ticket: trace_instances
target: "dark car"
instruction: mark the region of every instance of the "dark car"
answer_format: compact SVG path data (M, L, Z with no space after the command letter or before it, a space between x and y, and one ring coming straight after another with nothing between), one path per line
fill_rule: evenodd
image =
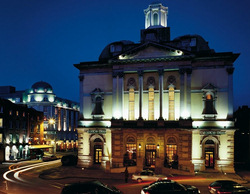
M164 193L173 194L198 194L200 193L199 189L194 186L180 184L172 180L160 180L143 187L141 193L142 194L166 194Z
M61 160L63 166L73 166L77 165L78 159L78 157L74 155L66 155L62 157Z
M106 185L99 181L95 180L96 181L91 181L74 183L66 185L64 187L62 190L61 194L99 194L122 194L122 192L116 188L115 187Z
M228 180L218 180L212 183L208 186L209 192L213 194L224 194L224 193L228 194L241 193L241 194L250 193L248 189L248 188L245 187L234 181Z
M57 160L58 159L57 156L53 155L49 156L43 156L42 160L45 162L48 161Z

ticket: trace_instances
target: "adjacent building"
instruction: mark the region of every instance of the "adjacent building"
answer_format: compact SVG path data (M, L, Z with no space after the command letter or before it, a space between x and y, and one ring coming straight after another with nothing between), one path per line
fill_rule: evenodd
M63 98L57 97L53 90L52 86L48 82L40 81L33 84L31 88L23 91L16 91L15 87L9 86L4 86L0 87L0 96L13 102L17 104L24 104L31 108L43 112L44 116L43 120L44 124L44 132L43 130L44 137L43 142L38 145L32 145L33 149L39 148L43 149L48 148L52 146L55 150L49 151L53 153L57 150L59 151L72 150L77 149L78 145L78 140L76 128L77 128L79 109L79 103ZM35 141L35 139L31 139L31 141Z
M234 114L235 122L235 126L238 130L235 133L235 148L241 148L236 150L238 151L236 152L235 153L235 165L239 168L248 168L249 170L250 162L250 108L247 106L242 106L237 109ZM245 149L240 149L243 148Z
M183 172L205 171L209 169L222 172L234 172L234 134L235 130L233 116L233 81L234 63L239 55L231 52L216 52L208 46L208 42L199 35L185 35L170 40L170 27L167 26L168 8L159 3L154 3L144 10L145 18L145 29L141 30L141 38L140 43L124 40L111 43L104 48L97 61L83 62L73 65L79 70L80 92L80 119L78 129L78 139L79 143L78 156L78 165L83 167L98 166L114 171L127 165L135 171L150 168L160 171L169 170L179 170Z
M28 108L27 105L18 105L13 103L8 100L0 98L0 162L6 161L23 160L32 158L29 145L33 145L42 144L44 139L43 132L43 112L37 111L32 108Z

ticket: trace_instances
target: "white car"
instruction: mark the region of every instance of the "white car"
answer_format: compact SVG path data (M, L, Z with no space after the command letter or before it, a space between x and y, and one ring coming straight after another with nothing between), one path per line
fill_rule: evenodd
M148 170L144 170L138 173L133 174L132 176L132 180L137 181L139 183L143 181L153 181L162 180L166 180L168 179L167 176L163 175L158 175L153 172L154 171Z

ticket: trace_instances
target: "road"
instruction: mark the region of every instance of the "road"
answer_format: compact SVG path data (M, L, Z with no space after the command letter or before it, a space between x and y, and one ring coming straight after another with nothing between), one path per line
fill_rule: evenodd
M51 180L47 180L39 178L39 174L43 171L47 169L54 168L61 166L60 160L54 160L56 161L44 162L38 161L17 163L9 166L9 169L6 169L1 180L0 189L0 193L13 194L59 194L65 184L69 183L89 180L89 178L70 178ZM113 180L115 179L111 179L99 178L104 183L115 186L126 194L140 194L141 188L150 182L137 183L130 180L127 184L121 179ZM199 188L202 194L209 194L207 186L217 178L206 178L190 177L177 180L177 182L184 184L190 184L195 186ZM250 184L242 184L249 187L250 187Z

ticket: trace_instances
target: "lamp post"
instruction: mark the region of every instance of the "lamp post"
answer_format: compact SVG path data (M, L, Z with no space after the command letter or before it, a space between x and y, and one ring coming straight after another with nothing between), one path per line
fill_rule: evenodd
M140 143L138 147L139 147L139 159L140 157L141 145Z

